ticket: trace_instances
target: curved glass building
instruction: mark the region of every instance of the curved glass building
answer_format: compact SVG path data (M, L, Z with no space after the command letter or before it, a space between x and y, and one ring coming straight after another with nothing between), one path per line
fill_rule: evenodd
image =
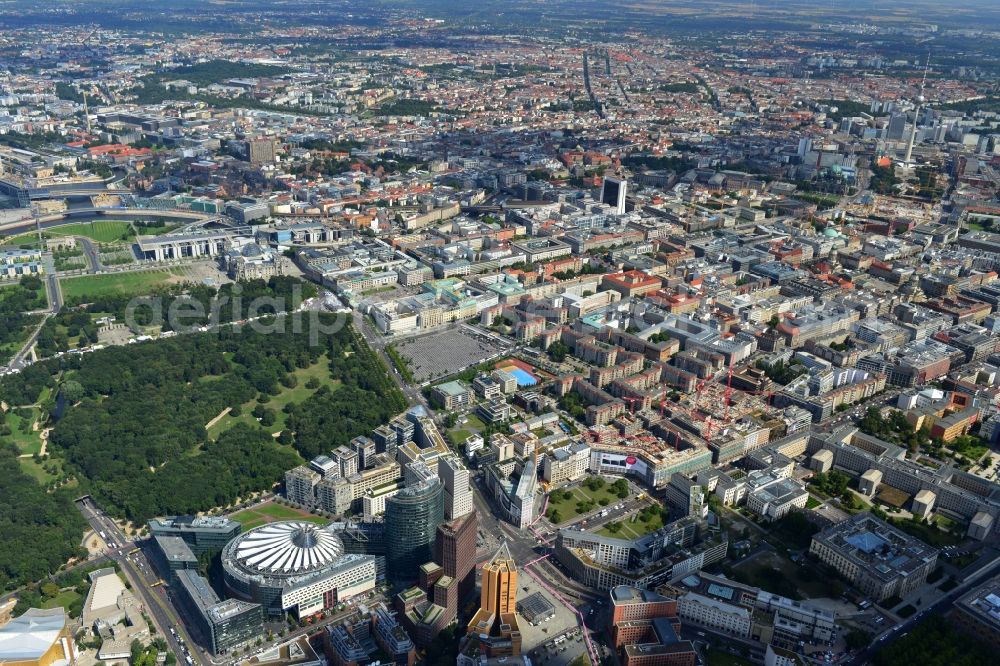
M385 522L386 526L386 565L389 578L400 581L417 579L419 566L433 559L433 547L437 528L444 520L444 487L438 478L429 478L402 490L386 500Z

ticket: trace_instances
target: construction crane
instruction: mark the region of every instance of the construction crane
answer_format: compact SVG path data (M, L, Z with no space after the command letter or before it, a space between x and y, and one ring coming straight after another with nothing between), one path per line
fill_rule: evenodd
M708 379L700 379L695 386L695 398L693 407L686 407L679 404L671 405L671 409L676 409L686 414L693 420L701 421L706 424L703 436L706 442L711 442L712 431L716 428L717 424L712 415L704 412L701 408L701 400L705 387L714 384L718 384L721 380L721 375ZM733 363L730 361L726 374L726 386L724 394L724 413L722 419L723 427L732 423L731 409L733 393L732 381L733 369ZM775 392L769 390L759 391L744 391L739 392L749 395L765 395L768 402ZM663 417L667 401L661 401L660 406L661 417Z
M604 430L597 431L599 430L590 429L587 434L599 443L603 443L604 438L607 436L607 432Z
M707 428L701 434L708 444L711 440L711 422L710 418L698 413L697 410L688 408L678 404L673 404L670 409L675 409L687 415L693 422L696 420L704 422L708 424ZM660 413L663 420L659 423L664 427L673 430L677 429L665 416L665 411L666 401L661 401L660 406Z
M679 451L681 443L683 440L683 435L678 427L668 420L659 422L661 426L674 436L674 440L673 444L675 451ZM666 440L669 445L670 441L669 438Z
M638 401L640 404L644 401L640 398L626 397L620 398L627 403L628 403L630 412L635 413L636 409L635 410L635 405Z

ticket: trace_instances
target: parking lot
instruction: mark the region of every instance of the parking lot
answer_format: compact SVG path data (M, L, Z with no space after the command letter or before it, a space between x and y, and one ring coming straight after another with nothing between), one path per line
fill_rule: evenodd
M497 342L484 335L477 334L462 326L456 326L422 336L404 339L396 343L396 350L408 360L410 369L416 382L422 383L435 379L446 377L493 358L499 358L504 350Z

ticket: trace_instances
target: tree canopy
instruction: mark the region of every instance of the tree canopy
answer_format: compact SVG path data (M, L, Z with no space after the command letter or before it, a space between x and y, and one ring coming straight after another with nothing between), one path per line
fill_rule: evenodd
M5 351L16 351L15 347L25 342L31 331L41 320L41 315L28 314L28 312L45 308L47 304L43 282L36 276L24 276L17 284L0 288L0 362L5 361L8 356Z
M40 388L61 381L80 402L64 406L50 433L49 448L109 512L139 522L156 515L202 511L227 504L251 492L267 489L279 481L284 471L301 461L295 450L308 458L329 450L375 428L405 408L406 400L393 383L381 361L349 326L311 337L309 329L272 333L226 328L108 349L31 366L25 376L3 381L20 404L37 399ZM211 442L204 426L229 406L242 409L257 396L266 397L297 386L293 371L321 362L328 357L330 377L340 383L336 391L325 385L309 390L299 401L288 403L286 428L278 442L254 420L236 425ZM262 407L256 415L264 426L275 423L276 413ZM328 330L335 329L333 315L319 315Z
M874 666L929 666L933 664L948 664L952 666L975 666L992 661L992 651L982 643L957 630L940 615L931 615L907 635L885 646L876 652L873 659Z
M112 293L108 294L76 296L67 300L68 307L48 320L39 335L37 352L44 357L70 350L70 338L78 338L84 344L97 342L98 319L109 315L126 322L128 314L136 326L144 326L161 323L163 330L171 330L173 322L166 315L173 308L183 313L182 325L191 327L213 324L221 324L256 316L292 310L301 302L316 295L316 287L293 277L276 276L266 280L254 280L218 287L188 283L157 288L154 294L156 300L130 308L136 302L132 295ZM160 305L158 318L154 302Z
M3 444L0 448L0 520L0 532L5 536L0 542L0 590L8 590L30 581L37 580L55 570L72 557L82 555L79 545L85 525L83 518L73 505L67 491L61 490L49 493L30 476L22 472L17 457L19 452L13 445Z

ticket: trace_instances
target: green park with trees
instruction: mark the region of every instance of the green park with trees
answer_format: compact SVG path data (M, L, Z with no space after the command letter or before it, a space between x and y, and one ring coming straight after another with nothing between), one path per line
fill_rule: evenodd
M12 444L5 441L0 444L0 495L3 499L0 509L0 525L4 538L0 544L0 591L11 590L23 584L43 578L72 558L86 555L79 545L86 525L82 516L74 507L68 490L57 490L51 493L22 471L18 461L19 450Z
M41 361L0 380L0 391L13 406L39 405L50 429L47 459L59 461L64 474L75 479L77 487L49 492L18 465L18 449L6 438L0 438L0 493L5 499L0 525L9 537L0 548L0 590L42 578L76 555L85 525L70 496L89 493L111 514L138 524L153 516L207 511L277 485L288 468L370 431L407 407L405 398L394 384L383 363L351 326L338 326L335 315L316 314L323 330L310 330L317 324L306 320L301 331L265 332L230 327ZM260 418L234 424L212 441L205 426L227 408L242 408L248 402L268 403L295 383L295 399L283 403L285 427L276 439ZM328 378L298 388L295 374L305 368L317 373L317 365Z
M40 310L47 307L47 299L44 285L41 279L35 276L23 276L17 284L0 287L0 363L4 363L19 350L29 337L32 331L41 321L41 315L28 313L34 310Z
M942 616L934 614L929 616L906 635L878 650L873 657L873 666L921 666L935 664L947 664L951 666L977 666L991 662L993 652L984 644L959 631Z
M127 321L126 315L131 312L132 323L146 332L147 327L171 330L171 323L165 315L159 323L154 305L141 305L130 310L134 297L148 295L158 298L161 312L168 313L173 308L184 313L183 325L194 327L211 324L221 324L243 319L252 314L258 315L271 314L296 308L302 300L314 297L317 291L315 286L291 277L276 276L266 280L254 280L217 287L187 282L176 284L165 283L174 275L169 271L147 271L106 276L91 276L69 280L68 284L83 280L85 285L70 290L63 287L67 307L47 320L39 335L37 349L39 355L44 357L97 342L98 318L111 317L118 321ZM250 307L258 299L273 299L280 307L268 305L251 314ZM131 281L104 286L98 280L109 278L115 279L132 275Z

